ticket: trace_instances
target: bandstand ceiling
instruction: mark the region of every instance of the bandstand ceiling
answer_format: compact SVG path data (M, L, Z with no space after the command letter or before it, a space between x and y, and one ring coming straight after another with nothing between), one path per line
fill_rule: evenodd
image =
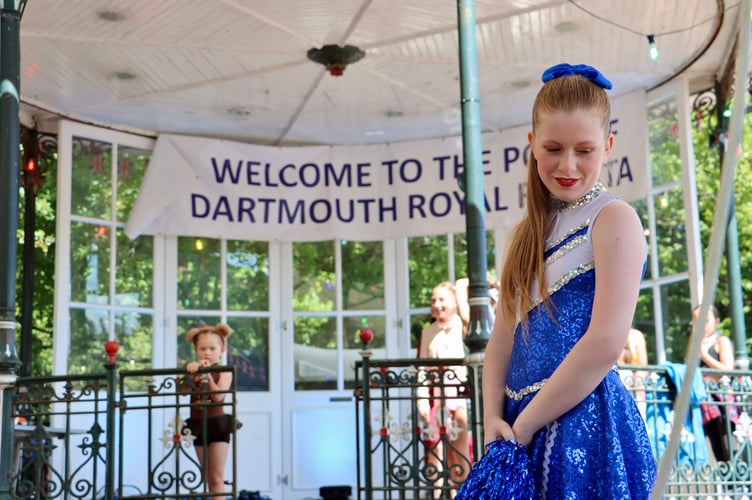
M457 19L457 1L441 0L28 0L21 23L21 95L24 121L47 122L53 115L150 135L164 132L231 139L266 144L350 144L387 142L458 135L461 129ZM722 71L732 50L739 13L739 2L722 0L476 0L476 11L481 120L486 131L529 123L530 108L543 68L561 61L596 65L615 83L614 95L658 86L683 72L693 80L709 82ZM336 78L306 56L309 49L331 44L358 46L366 55ZM649 59L647 35L653 35L660 53L658 61Z

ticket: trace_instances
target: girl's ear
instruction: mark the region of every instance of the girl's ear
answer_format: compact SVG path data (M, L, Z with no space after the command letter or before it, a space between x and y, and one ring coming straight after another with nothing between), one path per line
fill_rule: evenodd
M612 150L614 143L614 135L611 133L609 133L606 143L606 149L605 154L607 159Z

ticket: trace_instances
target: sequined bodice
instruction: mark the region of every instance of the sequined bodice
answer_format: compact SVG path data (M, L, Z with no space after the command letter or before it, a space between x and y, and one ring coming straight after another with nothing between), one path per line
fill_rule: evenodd
M649 497L656 471L655 462L643 420L633 399L624 386L615 370L610 370L594 390L574 407L547 424L535 434L528 450L537 494L535 500L557 500L561 499L598 500L609 498L644 500ZM552 301L550 309L538 302L526 313L526 332L518 323L507 373L504 408L504 418L511 426L546 385L551 375L589 328L595 294L595 272L591 233L593 225L603 208L616 201L615 197L599 187L581 199L569 204L558 204L551 220L551 230L545 244L545 260L544 279Z
M545 242L544 280L554 305L552 310L555 320L550 317L549 313L537 297L527 318L528 330L524 336L519 323L515 335L516 347L512 356L508 385L515 391L547 379L587 329L590 319L595 287L594 265L591 233L593 224L602 209L618 199L599 185L582 198L568 204L561 204L552 215L550 233ZM537 291L537 283L533 283L532 292Z

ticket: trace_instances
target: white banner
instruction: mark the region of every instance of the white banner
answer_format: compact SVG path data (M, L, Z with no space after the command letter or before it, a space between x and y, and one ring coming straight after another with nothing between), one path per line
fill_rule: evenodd
M456 180L462 169L461 137L375 145L292 147L273 147L186 136L162 135L158 140L125 232L132 239L143 233L268 241L374 240L465 231L464 195ZM529 125L482 136L486 226L490 229L513 225L524 214ZM644 92L635 92L612 100L612 129L616 143L600 180L616 195L628 201L645 197L647 190L647 137Z

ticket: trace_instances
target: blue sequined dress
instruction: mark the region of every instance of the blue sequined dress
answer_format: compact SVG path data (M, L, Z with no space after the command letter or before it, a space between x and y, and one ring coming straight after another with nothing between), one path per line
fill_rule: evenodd
M539 498L560 500L567 499L648 499L656 474L656 467L644 422L635 403L614 369L610 371L593 392L574 408L536 433L529 447L532 470ZM544 305L536 301L527 316L528 331L524 339L519 322L515 332L514 346L509 365L504 416L510 426L588 328L595 291L595 275L590 231L600 209L618 200L599 184L583 198L560 206L556 211L553 231L546 242L545 261L545 279L554 305L552 311L558 323L552 320Z

